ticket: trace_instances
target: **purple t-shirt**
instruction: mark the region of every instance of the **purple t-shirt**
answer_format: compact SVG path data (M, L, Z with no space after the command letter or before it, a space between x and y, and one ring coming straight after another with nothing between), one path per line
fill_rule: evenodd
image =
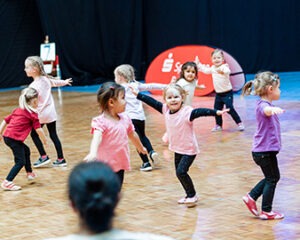
M267 101L261 99L257 101L256 112L257 129L254 135L252 151L255 152L278 151L280 150L281 146L281 140L280 125L278 116L275 114L270 116L266 116L264 112L264 108L269 106L273 107L274 105Z

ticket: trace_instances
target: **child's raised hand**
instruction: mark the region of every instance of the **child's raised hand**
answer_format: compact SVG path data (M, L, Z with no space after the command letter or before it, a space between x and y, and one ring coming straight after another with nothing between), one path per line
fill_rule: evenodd
M73 81L72 78L67 78L69 79L64 80L66 84L66 85L70 85L71 86Z
M136 96L138 95L139 91L138 89L129 84L128 86L132 93Z
M224 114L225 113L230 111L230 109L224 109L222 110L217 110L216 114L219 115L219 116Z

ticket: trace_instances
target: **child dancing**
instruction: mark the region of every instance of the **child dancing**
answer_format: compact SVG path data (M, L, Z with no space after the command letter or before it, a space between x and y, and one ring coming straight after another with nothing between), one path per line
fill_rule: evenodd
M147 151L142 144L135 130L131 120L128 115L124 113L126 104L125 97L125 88L118 84L113 82L105 82L100 88L97 94L97 98L100 108L100 115L92 119L92 130L93 138L91 142L89 154L85 158L86 161L92 161L96 160L104 162L111 166L118 176L122 185L124 177L124 171L130 169L129 152L128 137L132 142L139 153L147 154Z
M36 174L32 172L30 157L30 149L24 142L27 137L32 129L33 127L45 145L47 141L44 133L39 122L37 111L38 101L38 94L36 90L32 88L25 88L22 92L19 98L19 107L14 110L11 114L4 118L0 126L0 142L3 138L6 145L11 148L12 152L13 152L15 164L12 168L4 181L2 182L1 187L5 190L16 191L21 189L21 186L17 186L12 182L24 165L27 174L28 180L32 180L36 178Z
M214 105L214 109L220 110L223 109L224 105L231 110L227 113L229 113L235 122L238 126L238 131L244 131L245 128L238 114L234 108L233 103L233 93L232 86L230 80L230 69L227 63L226 64L223 51L219 49L215 49L211 54L211 58L213 65L211 66L207 66L200 63L197 57L196 61L198 68L198 70L206 74L212 74L212 78L214 87L216 93ZM215 132L218 131L222 131L222 127L223 123L222 116L215 116L216 125L211 131Z
M126 106L125 111L131 119L137 133L142 143L148 151L150 158L155 166L159 161L159 157L158 153L154 150L150 141L146 135L145 130L145 119L146 119L143 107L142 102L137 99L128 86L138 89L140 91L144 91L156 89L163 89L168 85L164 84L159 84L155 83L143 84L135 80L134 68L130 65L124 64L117 67L114 71L115 78L115 82L121 85L125 88L125 94ZM139 155L143 162L140 168L141 171L152 171L152 166L149 161L147 154L139 153Z
M176 175L184 189L185 190L186 196L178 200L178 204L195 204L198 200L192 180L188 173L188 171L194 160L199 152L199 148L196 136L193 127L193 121L197 118L204 116L214 116L223 114L230 109L220 110L216 110L201 108L194 109L190 106L185 105L184 102L186 96L186 92L182 87L177 84L171 84L165 88L163 97L166 103L164 104L146 95L137 92L136 90L132 89L133 93L137 94L137 98L155 109L164 115L168 135L169 149L175 153L174 158Z
M244 202L252 214L264 220L280 219L284 218L284 215L280 213L272 211L272 204L277 183L280 178L280 174L277 159L277 155L281 147L281 137L279 120L277 115L282 113L285 111L278 107L274 106L272 102L280 98L280 80L278 75L268 71L257 74L254 80L247 82L243 88L242 93L244 95L249 95L251 92L252 86L254 86L254 93L260 97L256 105L256 116L257 128L253 138L252 155L255 162L262 170L264 177L261 181L257 183L251 191L242 198ZM261 212L259 215L256 204L256 200L262 195L262 201Z
M56 112L53 98L51 92L51 88L60 86L71 85L72 81L71 79L61 80L56 80L52 77L46 74L43 63L42 59L38 56L31 56L26 58L25 63L25 71L28 77L32 77L34 81L28 86L36 89L39 95L38 102L38 114L41 125L46 125L49 133L49 135L54 144L57 154L57 160L53 162L53 166L67 166L67 163L64 157L61 143L56 130L56 124L57 116ZM39 152L40 157L33 165L35 168L40 167L49 164L50 160L37 133L34 129L31 133L32 139Z

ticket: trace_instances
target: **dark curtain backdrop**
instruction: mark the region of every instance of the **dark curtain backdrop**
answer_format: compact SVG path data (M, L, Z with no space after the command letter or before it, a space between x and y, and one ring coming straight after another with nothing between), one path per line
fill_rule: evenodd
M63 78L72 77L75 85L85 85L96 84L113 79L113 69L120 64L127 63L133 65L136 70L137 79L144 79L147 68L153 59L161 52L178 45L195 44L222 48L233 56L240 64L246 73L252 73L266 69L278 72L287 71L300 71L300 65L298 61L300 52L300 0L253 0L249 1L235 0L136 0L63 0L0 0L0 50L1 54L0 63L0 88L19 86L32 81L25 76L24 69L24 59L30 55L39 55L40 44L44 39L45 35L49 35L50 42L55 42Z

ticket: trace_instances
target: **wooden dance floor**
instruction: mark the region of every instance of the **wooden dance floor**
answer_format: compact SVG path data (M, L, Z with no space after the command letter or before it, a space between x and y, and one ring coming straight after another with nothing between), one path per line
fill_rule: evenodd
M248 210L242 201L242 196L262 178L262 174L251 158L251 147L255 126L255 118L254 113L255 97L242 98L235 94L235 106L247 129L243 132L236 131L236 126L229 115L224 116L224 131L216 133L209 131L214 125L214 117L205 117L195 120L194 124L201 150L190 170L199 198L198 206L191 208L177 204L177 200L185 195L175 175L173 159L173 155L160 140L165 130L163 116L146 105L146 129L155 149L161 156L160 164L151 172L140 172L141 161L131 144L131 171L125 173L125 180L122 192L122 199L117 209L114 223L115 227L133 231L141 231L167 235L179 240L233 239L256 240L260 239L269 240L273 239L280 240L300 239L300 156L299 152L300 136L300 102L295 100L280 100L274 103L287 111L280 116L283 147L278 157L281 175L274 198L273 209L284 213L286 217L282 220L264 221L255 218ZM98 115L95 93L81 92L61 92L53 91L59 117L57 124L59 135L62 142L65 156L69 166L62 168L45 167L34 170L39 175L36 183L28 183L23 168L15 180L15 183L22 186L22 190L17 192L0 191L0 239L5 240L21 239L25 240L40 239L65 235L76 231L78 226L76 216L69 206L66 194L66 180L72 167L83 159L88 152L91 139L90 128L91 117ZM17 106L20 90L0 92L0 112L1 120ZM8 147L1 141L0 146L0 180L5 178L13 163L13 156ZM212 108L214 97L195 97L194 102L196 107ZM39 157L30 137L25 141L31 148L32 163ZM49 140L48 153L52 160L56 160L56 153L51 140ZM260 210L261 198L257 202ZM154 96L160 100L160 96Z

